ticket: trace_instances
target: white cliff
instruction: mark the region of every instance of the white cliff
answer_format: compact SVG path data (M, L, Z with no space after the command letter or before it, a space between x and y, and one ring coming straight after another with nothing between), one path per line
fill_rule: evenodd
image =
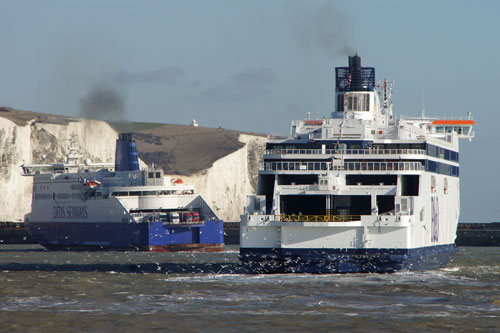
M0 221L23 221L24 214L29 211L31 204L31 189L32 179L30 178L21 176L21 169L19 166L25 161L31 160L31 147L30 143L31 131L29 126L21 127L17 125L9 120L0 117L0 144L1 150L0 173L0 182L3 188L0 192Z
M0 166L0 181L4 188L0 193L0 221L24 221L24 215L30 211L31 207L32 184L33 178L22 175L20 166L24 163L44 163L42 156L45 156L45 163L62 162L68 151L71 136L75 135L76 145L82 155L89 158L94 162L114 162L114 157L117 134L106 122L94 120L75 119L64 124L58 124L38 122L34 119L23 125L17 124L6 118L0 116L0 144L2 155Z
M257 192L257 176L258 168L262 159L262 155L265 144L266 138L262 136L256 136L244 134L239 134L239 141L245 143L244 147L214 162L212 166L207 169L192 176L182 176L184 182L195 186L196 191L202 195L219 217L225 221L239 221L245 205L246 205L247 196Z
M32 178L22 175L20 166L24 164L62 162L68 151L71 137L75 136L78 149L85 158L89 158L94 162L114 162L115 144L118 133L104 121L68 118L61 122L42 121L34 115L32 120L28 119L25 123L11 120L6 117L0 117L0 145L1 149L0 172L0 182L5 187L0 193L0 221L22 221L31 208ZM239 134L238 140L245 144L242 148L218 159L208 168L191 176L182 176L184 182L195 186L197 193L201 194L212 207L218 216L226 221L238 221L245 205L247 195L255 194L257 187L257 172L261 160L266 138L262 136L243 134Z

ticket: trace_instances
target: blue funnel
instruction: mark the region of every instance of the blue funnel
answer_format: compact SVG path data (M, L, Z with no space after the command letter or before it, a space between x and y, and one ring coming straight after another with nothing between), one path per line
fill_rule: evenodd
M116 142L115 167L115 171L140 171L139 165L137 148L136 143L133 139L133 133L120 133L119 138Z

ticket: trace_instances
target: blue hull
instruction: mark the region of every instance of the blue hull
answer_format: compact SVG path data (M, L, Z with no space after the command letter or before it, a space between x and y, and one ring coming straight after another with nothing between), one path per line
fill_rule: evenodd
M245 267L252 272L257 273L389 273L399 271L427 270L445 266L449 260L449 256L457 250L454 244L435 246L413 249L291 249L269 248L240 248L240 259Z
M222 251L224 243L223 226L223 220L207 220L204 224L192 225L165 225L161 222L137 223L111 223L47 222L27 222L26 227L34 240L49 249L94 250L104 250L108 249L119 250L174 251Z

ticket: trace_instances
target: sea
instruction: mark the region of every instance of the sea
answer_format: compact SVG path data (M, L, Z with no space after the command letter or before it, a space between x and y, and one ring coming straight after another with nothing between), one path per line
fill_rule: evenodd
M223 253L86 252L61 252L47 251L37 245L0 245L0 332L286 332L353 332L500 332L500 247L459 247L446 268L428 271L385 274L247 274L239 264L237 246L227 246Z

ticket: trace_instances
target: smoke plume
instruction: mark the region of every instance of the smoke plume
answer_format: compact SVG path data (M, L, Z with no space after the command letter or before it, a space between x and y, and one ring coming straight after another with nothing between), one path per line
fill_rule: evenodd
M181 69L177 67L169 67L167 68L163 68L151 71L140 71L136 72L124 71L119 71L108 75L108 78L115 82L128 84L139 83L150 83L173 84L179 84L185 76L185 72Z
M271 84L277 81L276 73L271 68L261 67L263 68L251 69L231 75L226 82L212 86L204 91L203 95L206 100L212 102L236 102L247 101L271 95L270 84Z
M125 97L111 86L101 83L102 84L97 84L91 87L88 93L79 100L80 108L80 116L84 118L115 121L124 121L126 108Z
M353 28L352 20L336 9L332 3L328 2L320 3L315 6L316 2L304 2L291 2L291 11L293 23L297 30L298 43L302 48L306 49L318 47L330 57L352 55L354 54L354 49L351 44L351 40L349 32Z

